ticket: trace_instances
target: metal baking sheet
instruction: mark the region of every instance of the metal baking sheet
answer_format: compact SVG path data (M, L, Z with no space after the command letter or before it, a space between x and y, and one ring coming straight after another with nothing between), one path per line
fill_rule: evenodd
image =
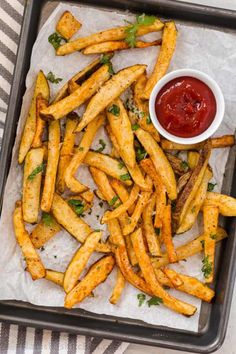
M52 308L38 307L26 303L14 301L5 301L0 303L0 319L12 322L70 332L123 340L137 343L201 353L208 353L217 349L223 342L227 326L236 271L234 264L236 253L236 219L227 219L226 228L230 237L222 243L218 256L222 265L217 273L216 290L216 297L212 304L203 304L200 316L199 329L198 333L150 325L140 321L90 313L80 309L68 310L61 308ZM31 52L38 30L59 2L55 1L46 1L28 0L25 11L21 36L14 76L5 129L0 160L1 171L0 180L0 208L2 203L4 188L10 165L12 149L15 139L16 129L21 107L22 98L25 91L25 78L29 68ZM185 21L192 21L200 25L227 28L229 32L236 30L236 12L209 7L196 5L169 0L163 0L157 1L121 0L105 1L89 0L85 1L68 1L68 3L81 4L139 12L152 13L167 18L169 17ZM229 155L222 192L236 196L235 147Z

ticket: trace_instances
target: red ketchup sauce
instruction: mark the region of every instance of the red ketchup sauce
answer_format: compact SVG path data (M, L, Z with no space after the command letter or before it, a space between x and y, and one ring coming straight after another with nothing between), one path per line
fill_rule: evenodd
M172 80L165 85L163 87L159 92L156 98L155 105L155 109L158 120L162 127L170 133L176 136L181 137L188 138L197 136L204 132L211 124L214 119L216 112L216 101L213 93L209 87L203 82L195 78L186 76L182 76Z

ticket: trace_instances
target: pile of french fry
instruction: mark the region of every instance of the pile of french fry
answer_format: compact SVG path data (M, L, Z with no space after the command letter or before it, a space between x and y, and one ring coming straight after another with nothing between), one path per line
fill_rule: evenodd
M177 33L174 21L164 23L156 18L150 24L143 24L143 14L135 29L137 36L162 30L162 39L155 42L161 47L153 73L147 78L146 65L138 64L123 69L117 73L113 73L111 59L114 51L129 48L126 37L131 31L131 25L111 29L82 38L68 41L78 30L81 25L70 12L64 12L55 29L67 42L57 48L56 55L66 55L82 49L85 55L110 52L97 59L71 78L59 91L54 99L50 101L49 85L43 71L39 72L35 84L34 93L22 136L19 151L19 164L24 164L23 191L22 201L17 201L13 217L16 239L21 248L29 272L33 280L45 278L63 287L65 294L65 308L71 308L93 294L93 290L107 278L116 265L117 279L110 298L112 305L117 303L127 282L176 312L189 316L196 312L196 307L171 296L166 288L172 288L210 302L215 292L205 284L214 281L215 243L227 237L226 231L218 225L219 215L236 216L236 200L232 197L213 192L213 185L210 181L213 176L209 161L212 149L234 146L234 136L230 135L211 139L197 145L180 145L162 138L152 124L148 113L148 100L154 84L166 73L175 48ZM64 273L45 268L37 251L63 228L81 244ZM102 232L91 228L83 219L83 213L89 212L93 206L94 193L74 176L82 164L86 164L97 187L96 197L107 204L107 209L99 222L108 226L109 238L102 243ZM177 272L167 266L204 251L202 271L205 277L204 283L195 278ZM201 211L203 215L203 233L190 242L178 248L174 247L173 236L191 229ZM98 130L101 126L105 127L113 148L109 155L102 154L103 146L98 152L90 149ZM93 252L105 254L81 277ZM128 88L132 88L132 95L125 104L119 96ZM86 109L81 119L72 111L86 103ZM36 224L30 235L27 231L25 223ZM65 130L61 141L61 118L65 118ZM148 47L148 43L136 40L135 47ZM77 132L83 132L79 145L75 144ZM187 159L183 160L177 155L181 151L186 151Z

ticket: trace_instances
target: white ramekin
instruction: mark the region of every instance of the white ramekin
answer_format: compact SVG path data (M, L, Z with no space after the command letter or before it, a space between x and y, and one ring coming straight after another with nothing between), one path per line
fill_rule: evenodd
M223 119L225 108L225 104L223 95L221 90L217 83L208 75L200 71L191 69L181 69L179 70L173 71L167 74L161 79L157 83L154 87L151 94L149 102L149 110L151 119L153 124L160 134L167 139L176 143L185 144L193 144L198 143L205 140L215 133L221 123ZM170 133L159 123L158 118L155 111L155 103L157 95L164 85L174 79L182 76L186 76L195 78L200 80L206 84L212 91L215 97L216 103L216 114L213 121L209 127L202 133L194 137L187 138L181 137L176 136Z

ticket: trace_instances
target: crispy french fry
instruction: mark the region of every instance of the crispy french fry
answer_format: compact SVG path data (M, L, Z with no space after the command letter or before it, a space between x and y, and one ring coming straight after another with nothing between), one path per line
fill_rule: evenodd
M84 244L77 250L69 264L64 274L63 287L66 293L68 293L74 288L77 283L82 272L86 266L87 263L91 255L95 250L98 243L101 238L102 234L102 232L98 232L94 231L96 232L91 233L86 239Z
M113 289L112 294L109 300L111 304L113 304L115 305L119 300L121 296L125 286L125 279L123 275L119 269L118 267L117 269L117 277L115 285Z
M136 163L135 157L134 142L134 138L130 121L126 111L122 102L120 99L115 99L107 109L107 116L112 132L116 139L117 143L119 146L119 150L122 157L126 165L130 167L130 168L134 168ZM114 107L116 107L117 112L114 112Z
M125 166L120 166L120 162L118 160L114 159L107 155L102 154L97 152L89 151L86 155L83 162L91 167L94 167L101 170L111 177L116 178L122 181L123 181L124 184L128 185L132 185L132 182L130 177L128 171Z
M29 271L33 280L39 279L45 277L45 269L38 254L37 253L31 241L28 233L25 228L23 220L22 207L22 202L17 200L16 204L13 217L14 228L16 239L20 247L26 262L28 271Z
M110 182L110 183L112 187L115 191L123 203L127 201L129 197L129 193L125 187L122 182L116 179L112 179ZM128 214L131 215L132 215L133 211L134 211L135 205L133 204L128 210Z
M46 141L47 142L43 142L42 146L43 152L44 153L43 156L43 161L46 162L47 162L48 154L48 142Z
M41 205L41 209L46 212L49 212L51 208L55 187L56 179L60 148L60 126L59 121L54 121L49 123L49 132L48 151L48 155L46 171L42 196Z
M93 192L89 190L90 191L86 191L80 194L81 196L87 203L92 204L94 198L94 194Z
M231 216L236 216L236 199L230 196L214 192L207 192L206 194L206 198L204 202L203 206L215 206L219 208L219 213L224 216L230 217Z
M188 164L190 169L194 169L196 166L198 162L200 154L199 156L199 152L195 151L188 151Z
M101 112L108 106L112 103L112 101L119 97L123 91L124 91L143 73L146 69L146 65L138 65L138 64L123 69L119 71L119 72L112 76L112 78L103 85L98 92L94 95L90 101L82 118L76 129L76 133L80 131Z
M63 287L63 283L64 273L48 269L46 269L46 273L45 278L46 279L62 287Z
M60 150L60 154L58 166L58 169L56 185L58 192L63 193L65 189L65 172L69 165L71 161L75 142L75 134L73 134L73 132L77 124L77 119L72 116L72 117L68 116L70 117L67 117L65 130L64 139Z
M75 91L68 96L54 103L48 107L40 111L41 116L46 119L53 119L57 120L65 116L76 108L83 104L86 101L93 95L94 95L103 83L109 79L110 75L108 65L104 65L95 72Z
M177 184L177 190L178 194L180 194L188 182L191 176L192 172L190 171L187 172L181 176L179 178Z
M32 223L36 223L38 219L39 208L40 198L40 192L42 176L43 166L43 149L39 148L35 149L31 149L27 154L25 160L24 170L23 185L23 195L22 200L23 214L23 218L25 222Z
M89 36L77 39L73 41L67 43L61 46L57 50L57 55L66 55L82 49L94 44L102 43L102 42L122 40L126 38L127 34L127 26L122 26L124 27L119 27L110 29L97 33L95 33ZM139 26L136 36L142 36L148 33L162 30L164 25L160 20L156 19L152 25L147 25Z
M43 72L39 70L37 77L35 86L33 96L29 110L26 120L24 129L22 135L19 151L18 161L20 165L24 160L26 155L30 148L34 138L36 130L36 99L39 94L42 94L43 99L49 100L49 97L50 93L48 83L46 78Z
M170 205L166 205L164 210L162 222L162 238L164 243L166 247L166 249L170 263L173 263L178 261L178 259L175 248L174 247L172 238L171 221L171 207Z
M210 283L213 281L214 275L215 254L215 250L216 236L218 223L219 211L218 207L208 206L204 206L203 209L204 231L204 255L203 266L202 270L204 274L206 283Z
M89 296L94 289L100 284L105 281L108 276L111 272L115 264L115 259L111 256L104 256L100 260L93 264L83 279L79 283L79 284L72 289L65 297L65 302L64 306L70 309L76 304L81 302L85 297Z
M163 150L199 150L203 148L205 143L206 142L202 142L197 144L188 144L190 145L185 144L181 144L175 143L165 139L161 139L161 146ZM235 139L234 135L225 135L223 136L209 139L211 140L212 148L223 148L233 146L235 143Z
M130 237L130 235L126 235L125 237L124 235L125 241L125 243L128 256L130 262L132 266L134 266L138 265L138 261L136 255L134 251Z
M170 64L171 59L174 53L176 44L177 36L177 30L174 21L170 21L165 23L163 32L161 49L159 54L153 71L147 82L143 96L142 94L143 99L149 99L151 93L155 85L166 73Z
M62 15L57 23L56 27L56 31L60 33L62 36L68 40L80 29L81 25L81 23L75 18L71 12L67 11L65 11Z
M30 238L35 248L41 248L45 243L59 232L61 231L61 227L60 226L53 217L49 214L43 213L42 218L42 220L36 226L33 230L30 235Z
M161 270L159 269L155 270L155 273L157 278L161 284L162 284L162 280L159 280L161 278L160 271L163 275L163 271L164 273L173 285L172 286L168 285L168 286L176 288L176 289L196 297L201 299L202 300L210 303L215 294L215 292L203 283L198 280L198 279L178 273L172 269L165 267ZM179 286L176 282L175 279L180 279L182 282Z
M143 240L141 229L139 227L131 236L132 243L143 275L145 279L153 294L161 299L164 305L177 312L183 314L187 316L191 316L195 313L197 309L193 306L177 299L168 294L162 287L157 280L151 261L146 251L145 246Z
M156 202L156 196L154 192L142 214L143 224L144 235L146 239L148 245L149 251L153 256L158 256L161 254L159 242L153 225L152 216Z
M212 173L209 167L208 167L205 172L202 181L196 194L194 198L191 202L185 214L182 222L176 232L178 234L185 232L191 228L196 220L199 212L203 204L206 197L208 183L209 181L212 177Z
M188 163L184 161L176 156L173 155L169 153L166 153L167 158L171 165L175 174L180 176L187 172L189 169Z
M43 133L46 123L40 116L40 111L48 106L48 101L45 99L43 97L41 93L40 92L36 98L36 126L34 138L32 142L32 147L34 148L41 147L42 145L42 137Z
M204 238L204 234L200 235L200 236L184 245L179 247L180 248L176 248L176 250L178 261L183 260L194 255L203 251ZM152 262L155 269L157 269L162 268L160 267L170 264L169 259L167 254L163 254L161 257L157 258L152 257ZM223 228L219 227L217 228L216 237L216 242L220 241L228 236L226 232Z
M164 153L160 147L150 134L142 129L136 129L135 133L138 139L145 149L149 155L155 167L156 171L158 171L163 182L166 188L169 198L172 200L176 199L177 195L177 189L175 177L173 170Z
M72 192L76 193L80 193L89 188L80 183L74 176L74 175L86 156L97 132L104 122L105 117L102 113L93 121L88 125L86 130L83 136L79 146L66 169L64 177L65 178L65 182L67 186Z
M211 152L211 142L207 141L200 155L198 163L192 173L190 178L187 183L182 192L177 200L176 206L173 215L173 224L174 232L176 231L183 221L187 211L195 196L200 186L207 167Z

